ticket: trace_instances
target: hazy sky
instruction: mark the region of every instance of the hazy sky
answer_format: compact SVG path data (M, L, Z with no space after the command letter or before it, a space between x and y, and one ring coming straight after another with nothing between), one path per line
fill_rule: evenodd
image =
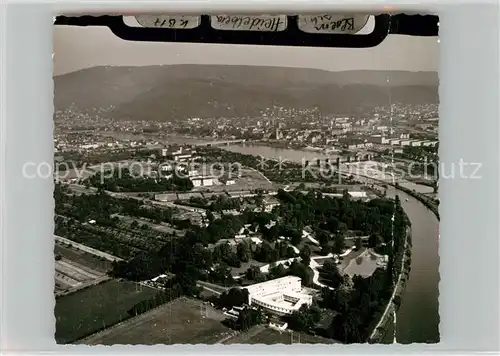
M394 35L387 37L383 43L377 47L366 49L316 48L302 48L255 46L215 45L138 42L124 41L115 36L109 29L97 27L81 27L55 26L54 35L54 74L58 75L84 68L102 65L134 65L177 64L225 64L258 65L315 68L333 71L362 69L385 70L438 71L439 62L439 45L435 37L414 37Z

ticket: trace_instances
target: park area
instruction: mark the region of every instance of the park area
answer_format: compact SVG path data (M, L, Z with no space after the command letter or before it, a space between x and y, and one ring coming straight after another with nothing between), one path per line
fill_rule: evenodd
M356 258L352 258L347 265L343 271L352 278L353 276L358 275L364 278L368 278L374 273L377 268L381 268L384 264L381 256L377 255L370 250L366 249L360 254Z
M111 280L106 282L80 290L68 295L57 298L55 307L56 327L56 331L55 338L58 343L71 343L79 339L87 336L103 328L114 324L129 317L128 312L137 302L154 297L158 292L157 290L152 288L143 286L132 282L123 282L116 280Z
M237 333L221 323L226 318L224 314L201 301L182 297L157 308L149 311L120 324L98 333L78 342L79 344L96 345L103 345L126 344L137 345L142 344L146 345L163 344L210 344L221 343Z
M287 330L281 331L268 327L262 325L258 325L245 332L239 334L224 342L224 344L292 344L296 344L300 343L305 344L332 344L336 342L334 340L304 333L294 332Z

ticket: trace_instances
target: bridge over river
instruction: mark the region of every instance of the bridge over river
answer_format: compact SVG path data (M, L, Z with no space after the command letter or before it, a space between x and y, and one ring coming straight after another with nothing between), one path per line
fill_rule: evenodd
M235 140L229 140L215 141L211 141L196 143L195 146L200 147L205 147L224 146L229 146L235 144L241 144L246 142L246 139L239 139Z

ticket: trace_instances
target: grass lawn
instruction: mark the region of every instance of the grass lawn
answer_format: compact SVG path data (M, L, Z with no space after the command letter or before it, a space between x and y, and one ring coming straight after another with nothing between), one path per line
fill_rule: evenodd
M232 336L236 333L221 323L226 317L219 311L208 306L206 310L201 308L202 301L182 297L164 305L140 315L79 342L80 344L97 345L129 344L134 345L142 344L146 345L163 344L211 344L218 343Z
M99 258L99 257L74 248L67 247L57 242L56 243L54 249L55 254L58 254L67 259L88 267L97 271L102 272L106 272L111 269L112 265L111 261Z
M132 282L121 282L117 280L111 280L68 295L57 299L55 308L56 326L56 331L55 338L58 343L69 343L88 335L96 331L104 326L113 324L124 318L128 317L127 311L135 304L142 300L150 298L159 292L155 289L138 285Z
M226 341L225 344L268 344L266 345L275 344L292 344L292 339L294 344L296 343L309 344L332 344L336 342L331 339L311 335L304 333L293 332L293 334L287 330L280 332L274 329L260 325L254 327L248 331L240 334Z

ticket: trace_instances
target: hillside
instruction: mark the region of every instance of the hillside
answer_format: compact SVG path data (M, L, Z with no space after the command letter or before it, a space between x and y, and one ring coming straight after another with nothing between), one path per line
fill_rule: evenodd
M109 116L123 119L154 120L191 116L246 115L257 114L261 109L274 105L301 108L320 107L324 112L333 113L348 112L361 105L388 105L390 92L392 101L413 104L438 102L438 77L436 72L372 71L353 71L335 72L313 69L250 66L196 65L169 65L165 66L124 67L95 67L55 77L55 109L65 109L73 103L82 111L93 108L114 106Z

